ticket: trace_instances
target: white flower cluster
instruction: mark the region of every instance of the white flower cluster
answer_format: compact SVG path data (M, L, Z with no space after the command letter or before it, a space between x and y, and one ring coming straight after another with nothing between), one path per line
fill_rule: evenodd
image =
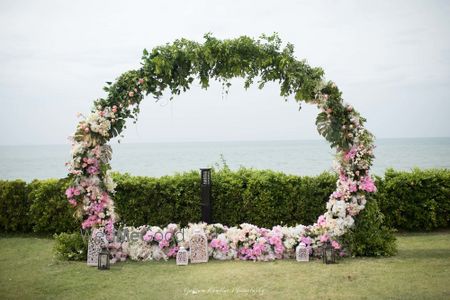
M109 119L110 118L115 115L108 109L103 110L105 111L97 111L93 113L92 113L87 117L86 121L89 127L92 132L96 132L105 137L109 137L109 132L111 128L111 123Z

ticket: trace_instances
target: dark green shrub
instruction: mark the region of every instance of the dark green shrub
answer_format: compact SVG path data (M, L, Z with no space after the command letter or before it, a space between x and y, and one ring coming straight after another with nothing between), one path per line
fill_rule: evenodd
M389 256L394 255L397 251L396 239L394 235L394 231L390 228L384 225L384 215L380 212L377 201L374 199L369 199L365 208L357 217L355 223L355 227L347 232L343 237L344 243L352 256Z
M30 220L33 225L33 232L50 233L71 232L77 230L81 227L81 222L74 217L74 210L68 202L65 195L65 191L68 186L68 181L64 179L59 180L53 179L47 180L35 180L29 184L29 198L31 202L30 211Z
M64 260L80 261L84 261L87 259L87 255L88 241L82 236L80 232L75 232L73 233L62 233L54 235L55 242L54 247L54 251L57 258Z
M9 232L24 232L29 231L31 227L29 218L28 216L30 204L28 200L28 192L26 182L21 180L7 181L2 180L0 183L0 231Z

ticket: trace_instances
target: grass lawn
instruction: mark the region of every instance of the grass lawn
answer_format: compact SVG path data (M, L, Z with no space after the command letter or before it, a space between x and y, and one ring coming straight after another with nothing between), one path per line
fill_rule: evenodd
M137 263L129 261L113 265L110 271L99 271L81 262L64 262L54 259L52 251L53 239L28 236L1 236L0 241L0 299L33 299L46 298L105 299L109 298L126 299L134 298L153 299L231 299L347 299L376 298L413 299L450 299L450 231L433 233L405 234L398 234L399 252L397 256L388 258L368 258L346 259L335 265L324 265L319 260L306 263L298 263L292 260L270 262L218 261L213 260L206 264L190 265L186 267L177 267L174 261Z

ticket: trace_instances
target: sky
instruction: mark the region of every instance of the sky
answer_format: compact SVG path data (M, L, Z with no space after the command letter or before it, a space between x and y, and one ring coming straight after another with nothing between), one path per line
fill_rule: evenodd
M319 66L324 69L326 78L334 81L343 92L343 97L367 118L367 127L379 138L420 137L450 137L450 1L248 1L129 1L44 1L0 0L0 123L2 135L0 145L64 144L77 127L77 112L88 114L94 100L105 95L102 88L106 81L112 81L122 73L139 67L142 51L182 38L186 38L201 42L204 34L210 32L217 38L233 38L243 35L254 37L277 32L284 42L293 43L297 59L306 59L311 66ZM304 104L299 112L297 103L291 98L286 102L280 97L278 84L271 84L262 90L252 87L246 91L241 80L233 80L229 94L224 96L220 83L213 83L207 91L201 89L197 83L188 92L169 101L169 95L157 102L149 96L143 100L138 124L130 122L123 143L204 141L278 140L320 139L314 124L317 109Z

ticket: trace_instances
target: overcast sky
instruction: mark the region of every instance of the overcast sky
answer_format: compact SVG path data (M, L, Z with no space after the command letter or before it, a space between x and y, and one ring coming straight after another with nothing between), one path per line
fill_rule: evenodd
M207 31L219 38L233 38L241 35L256 36L278 32L283 41L294 43L296 56L324 69L327 78L336 82L343 92L344 98L368 119L367 127L379 138L450 136L450 1L247 1L40 1L0 0L0 106L1 144L67 144L67 137L73 133L77 123L76 112L88 113L94 99L103 96L102 86L129 69L138 68L143 48L149 49L182 37L199 41ZM318 111L304 104L301 112L293 99L285 103L279 95L278 86L273 84L260 91L255 87L245 91L240 80L235 80L228 96L223 97L220 84L215 84L207 91L201 90L197 84L187 93L176 98L171 102L166 98L157 103L150 96L143 101L139 122L127 129L125 142L197 141L246 140L320 139L313 122Z

